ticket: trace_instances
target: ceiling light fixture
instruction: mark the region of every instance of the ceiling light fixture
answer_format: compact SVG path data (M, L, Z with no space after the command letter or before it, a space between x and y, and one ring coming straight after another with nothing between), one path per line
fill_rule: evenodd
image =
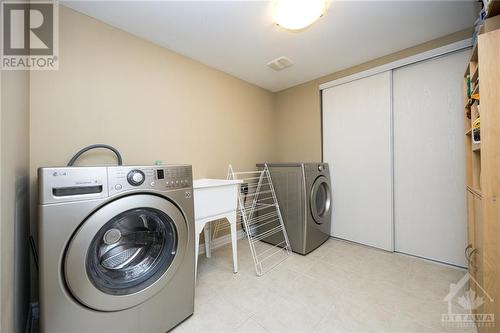
M322 16L326 8L326 0L273 0L273 19L276 24L284 28L292 30L300 30L309 26Z

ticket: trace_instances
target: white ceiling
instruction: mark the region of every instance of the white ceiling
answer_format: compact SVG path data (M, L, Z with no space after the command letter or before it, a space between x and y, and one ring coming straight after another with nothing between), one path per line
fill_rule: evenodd
M332 0L324 17L303 32L286 31L273 24L271 17L271 3L265 1L61 1L64 5L145 39L153 42L271 91L278 91L387 54L473 26L476 14L476 5L473 1L338 1ZM267 68L266 63L280 56L287 56L294 62L293 66L279 72Z

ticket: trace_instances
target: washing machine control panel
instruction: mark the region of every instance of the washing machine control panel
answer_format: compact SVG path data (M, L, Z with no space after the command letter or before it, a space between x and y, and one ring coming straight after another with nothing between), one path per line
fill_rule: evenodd
M161 165L150 167L126 167L122 166L112 167L108 167L108 187L110 195L132 189L153 189L163 191L183 189L192 187L192 168L188 165Z
M127 173L127 180L130 185L135 186L139 186L143 184L145 180L145 175L143 171L137 169L133 169Z

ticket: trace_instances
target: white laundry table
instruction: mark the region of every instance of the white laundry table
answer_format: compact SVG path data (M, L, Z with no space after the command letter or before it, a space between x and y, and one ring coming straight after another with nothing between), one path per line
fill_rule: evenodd
M193 181L195 218L195 267L197 268L198 255L199 251L199 240L201 232L204 231L206 256L211 257L210 246L211 236L208 228L204 228L209 222L221 219L227 219L230 225L233 257L233 270L235 274L238 270L237 261L237 235L236 226L237 222L238 192L242 180L205 179L197 179Z

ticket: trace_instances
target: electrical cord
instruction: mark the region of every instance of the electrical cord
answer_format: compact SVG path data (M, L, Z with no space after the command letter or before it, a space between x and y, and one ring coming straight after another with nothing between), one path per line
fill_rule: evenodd
M39 270L38 257L38 253L34 237L30 235L29 237L29 241L33 257L33 260L37 271Z
M73 166L76 161L81 155L90 150L95 149L99 149L99 148L111 150L116 156L118 165L123 165L122 157L118 150L115 148L109 145L105 144L94 144L83 148L76 153L70 160L67 165L69 167Z

